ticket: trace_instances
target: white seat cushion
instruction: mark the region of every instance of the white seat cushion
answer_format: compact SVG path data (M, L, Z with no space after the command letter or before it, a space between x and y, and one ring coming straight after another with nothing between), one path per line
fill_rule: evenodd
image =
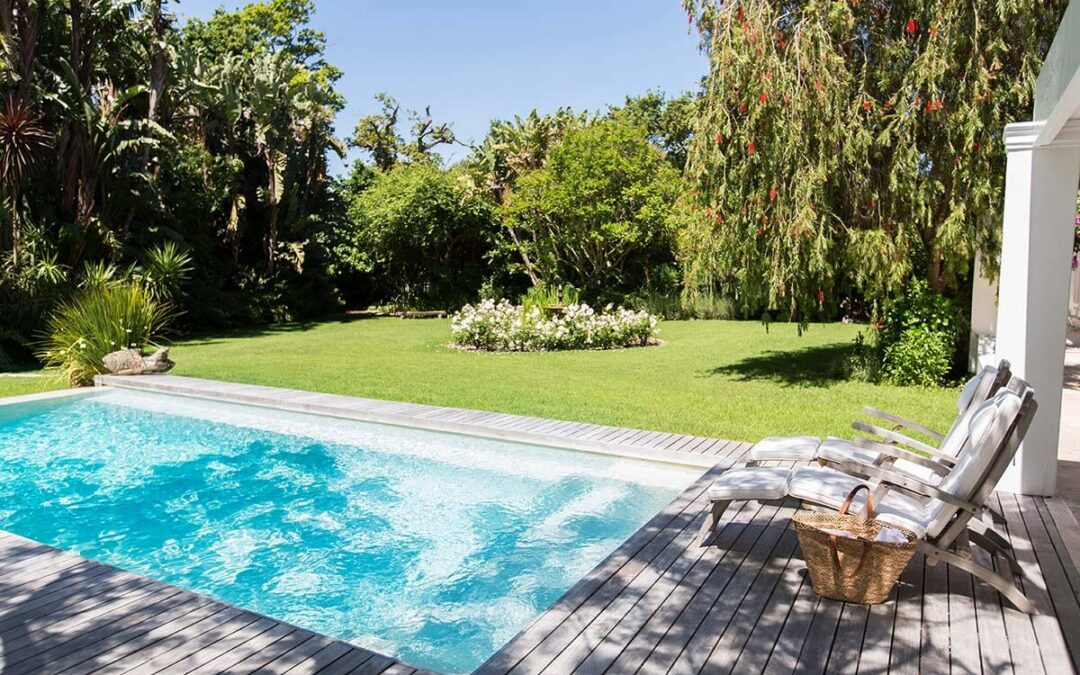
M783 498L786 494L791 470L786 468L764 467L746 467L726 470L708 490L708 498L713 501L752 500L771 500Z
M816 458L818 447L821 442L819 438L811 436L794 436L792 437L771 437L763 439L752 448L749 453L749 459L756 461L811 461Z
M864 481L832 469L821 467L807 467L793 470L788 485L788 495L795 498L835 509L839 509L849 492ZM860 507L856 512L861 512L861 506L865 499L865 492L857 496L856 502Z
M847 441L838 438L830 437L821 443L818 449L818 458L837 462L844 461L855 461L866 464L872 464L881 456L877 452L857 447Z
M878 520L909 529L920 538L925 536L928 528L931 524L926 504L918 498L905 493L899 492L894 490L887 493L880 504L875 504Z
M788 486L788 494L798 499L838 510L851 490L866 482L835 470L826 468L807 467L793 471ZM880 504L874 504L879 517L882 521L908 528L921 538L926 532L930 517L922 500L896 491L889 491ZM865 506L865 491L858 494L854 503L859 508L852 508L851 513L862 513Z

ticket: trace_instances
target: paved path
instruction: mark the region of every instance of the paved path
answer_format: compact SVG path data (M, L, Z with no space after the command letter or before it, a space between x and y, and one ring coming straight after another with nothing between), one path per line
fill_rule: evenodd
M1058 485L1059 497L1070 505L1074 512L1080 516L1080 332L1069 333L1069 340L1065 356L1065 370L1063 388L1059 448Z

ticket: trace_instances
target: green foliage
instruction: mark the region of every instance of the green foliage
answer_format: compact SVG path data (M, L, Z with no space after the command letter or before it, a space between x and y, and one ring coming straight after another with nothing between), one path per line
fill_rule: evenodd
M144 349L160 336L174 317L172 307L157 301L143 285L136 283L120 283L86 288L58 306L49 320L47 334L38 357L49 367L59 369L72 386L85 386L91 384L94 375L105 372L103 359L108 353L127 348Z
M520 299L521 307L528 311L534 308L543 310L579 304L581 300L581 294L573 285L569 284L551 286L541 285L531 287Z
M368 188L352 198L349 208L349 220L335 236L340 242L334 250L336 271L341 277L355 272L368 275L381 297L406 306L445 308L459 305L473 297L486 277L485 259L497 230L489 202L471 189L469 182L460 172L443 170L427 163L401 164L387 173L379 174Z
M882 375L882 355L880 346L878 342L878 332L873 330L866 335L862 332L857 333L851 352L842 358L840 364L840 370L845 379L864 382L875 383L880 382Z
M187 282L189 281L193 267L192 257L189 252L182 250L174 241L168 241L163 244L152 247L146 252L144 262L137 270L137 277L150 292L155 299L162 301L173 301L179 299Z
M1001 128L1008 122L1030 119L1034 81L1067 3L1063 0L1006 0L878 2L755 0L683 0L692 21L696 20L710 64L687 171L699 187L694 204L698 215L682 240L690 287L733 283L740 303L752 314L769 309L803 322L820 315L851 289L877 300L897 293L910 276L926 279L935 290L955 292L968 276L973 256L980 252L989 270L996 264L1004 173Z
M883 374L895 384L934 386L944 383L953 366L962 330L959 311L953 301L933 291L925 281L917 280L909 285L905 294L890 305L885 314L879 337L879 343L883 358Z
M628 96L623 106L611 109L610 116L623 118L646 129L652 143L663 150L671 164L681 172L685 167L697 120L699 99L687 93L669 100L662 92L650 91L643 95L634 97Z
M133 270L122 270L113 263L103 260L85 262L78 284L80 288L90 292L130 280Z
M197 310L185 314L186 325L227 324L324 313L339 307L334 293L326 288L326 231L344 217L344 205L335 195L327 172L329 152L345 153L333 133L334 117L345 103L333 86L342 73L324 60L325 37L308 25L315 8L313 0L267 0L180 24L163 0L76 2L18 0L9 10L19 18L0 25L0 42L10 47L0 60L0 97L9 103L0 113L0 182L6 210L0 250L7 261L0 273L0 307L24 337L40 331L51 307L78 288L137 276L158 296ZM65 279L46 283L50 266Z
M364 117L359 121L349 142L351 146L366 150L371 156L377 167L384 171L389 171L402 160L417 162L438 162L438 158L433 153L434 148L455 143L456 139L449 123L434 123L429 106L421 113L409 110L406 114L411 124L409 141L404 140L398 130L400 107L396 99L385 93L378 93L375 98L382 106L381 112Z
M569 282L591 294L624 292L642 285L651 266L671 261L673 236L667 215L683 187L678 172L669 165L660 151L649 143L644 129L620 119L605 119L568 131L561 143L550 149L545 165L518 176L503 209L504 221L522 264L534 281L550 285Z
M326 39L325 34L308 27L315 8L314 0L269 0L264 2L253 2L232 12L219 7L208 20L191 19L184 28L186 41L212 61L219 61L231 55L258 55L270 52L284 52L297 64L310 64L315 71L326 69L337 71L323 61Z

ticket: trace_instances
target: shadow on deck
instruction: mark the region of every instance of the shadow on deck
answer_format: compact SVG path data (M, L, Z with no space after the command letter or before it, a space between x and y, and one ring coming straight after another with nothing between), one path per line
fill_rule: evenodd
M1008 520L1009 535L1025 574L1024 590L1039 608L1039 615L1025 615L967 573L942 565L930 566L918 555L907 569L889 603L870 607L822 599L812 591L790 519L799 505L790 501L781 504L735 503L711 547L698 547L695 538L706 511L705 489L721 468L716 468L686 492L483 666L479 672L622 673L830 672L837 673L938 672L982 673L1075 672L1080 644L1080 577L1072 555L1080 551L1080 531L1062 501L997 493L991 498Z

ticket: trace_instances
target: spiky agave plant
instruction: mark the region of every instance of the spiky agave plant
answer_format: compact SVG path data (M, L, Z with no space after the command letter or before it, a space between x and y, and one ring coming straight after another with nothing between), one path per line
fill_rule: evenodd
M40 125L40 116L34 114L27 104L9 97L0 111L0 182L8 201L12 235L12 262L17 267L19 263L20 233L18 219L18 201L19 191L33 169L52 146L52 136Z
M160 337L176 314L171 305L157 301L146 287L139 283L118 283L83 289L61 305L53 312L38 356L48 367L58 369L72 386L85 386L92 383L93 375L105 372L103 358L111 352L127 348L144 349Z

